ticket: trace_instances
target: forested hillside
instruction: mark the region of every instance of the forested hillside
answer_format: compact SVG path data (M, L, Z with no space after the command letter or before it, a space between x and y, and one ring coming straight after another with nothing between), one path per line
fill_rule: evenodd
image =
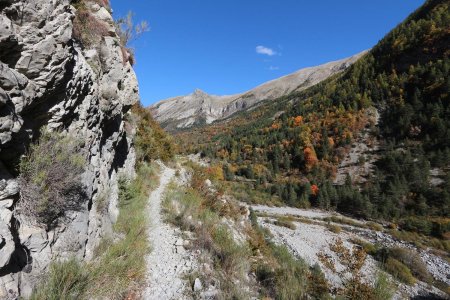
M336 210L361 217L395 221L404 228L443 239L448 238L450 203L450 141L449 70L450 18L448 1L430 0L385 37L368 53L346 71L302 92L283 97L252 110L248 110L222 123L179 133L187 152L199 151L216 161L235 191L241 186L249 186L255 201L281 201L293 206L302 207L313 206ZM332 184L340 163L355 145L363 130L370 132L370 139L379 144L374 164L363 182L355 182L349 176L343 185ZM363 165L366 159L363 155L358 162ZM373 117L379 113L380 119Z

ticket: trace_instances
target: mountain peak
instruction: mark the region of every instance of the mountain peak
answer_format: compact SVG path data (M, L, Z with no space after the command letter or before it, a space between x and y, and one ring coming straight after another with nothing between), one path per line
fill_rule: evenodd
M202 90L197 88L197 89L194 90L193 95L196 96L203 96L208 95L207 93Z
M160 122L171 120L166 125L166 129L173 128L186 128L191 126L196 122L190 121L206 118L211 121L225 118L248 107L252 107L262 101L274 99L287 94L307 88L322 81L330 76L342 71L348 67L360 57L367 52L363 52L351 57L314 67L305 68L293 73L265 83L253 89L240 94L221 96L211 95L198 88L194 90L192 94L164 100L151 106L155 119Z

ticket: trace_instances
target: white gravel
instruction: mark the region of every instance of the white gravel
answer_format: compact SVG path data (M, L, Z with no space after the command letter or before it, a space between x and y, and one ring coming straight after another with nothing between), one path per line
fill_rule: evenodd
M183 240L178 229L164 222L161 213L161 206L166 188L175 175L175 170L161 164L160 186L152 192L149 198L149 204L148 208L150 223L148 234L148 238L152 247L152 251L147 258L147 268L148 272L147 279L148 286L146 288L143 299L193 299L189 294L188 289L190 289L189 282L185 279L185 275L196 268L196 261L192 254L183 248Z
M329 217L333 214L324 211L316 210L308 209L310 210L288 207L272 207L261 205L251 205L252 209L257 212L278 215L289 215L302 217L309 218L324 218Z
M319 259L318 254L323 253L330 256L335 265L337 271L342 271L344 268L337 256L330 248L330 245L334 243L339 237L347 248L351 249L352 245L349 241L354 235L349 233L343 232L336 234L328 230L321 225L300 223L301 222L293 222L296 226L295 230L275 225L267 222L268 218L261 217L257 220L262 226L270 230L273 235L273 239L275 243L285 245L295 256L303 258L307 264L311 266L315 264L319 264L327 279L333 287L342 287L343 281L340 275L326 268ZM367 282L373 281L376 273L376 263L372 258L368 256L361 272Z

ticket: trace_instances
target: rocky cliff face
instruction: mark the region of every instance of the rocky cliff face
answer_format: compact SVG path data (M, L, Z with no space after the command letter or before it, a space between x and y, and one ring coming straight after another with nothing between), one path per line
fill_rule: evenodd
M52 260L74 257L81 259L90 259L94 248L101 238L111 232L111 227L117 215L117 178L121 172L134 173L134 152L131 140L132 131L124 120L129 109L138 99L138 89L135 75L120 45L110 12L98 4L106 1L83 1L95 19L107 29L107 33L97 42L87 47L80 44L73 36L73 27L76 10L68 0L0 0L0 299L29 295L33 286ZM18 170L17 165L30 143L37 138L41 127L69 133L82 141L89 162L82 179L88 196L81 211L68 213L66 222L49 231L35 225L24 216L13 212L19 199ZM97 209L99 198L106 202L106 209Z
M242 94L223 96L209 95L200 90L196 90L193 94L163 100L151 106L150 108L156 120L160 122L162 126L169 130L174 130L178 128L187 128L197 124L205 123L209 124L216 120L223 119L239 111L241 111L253 106L265 100L272 100L291 93L303 90L316 84L335 74L345 70L366 52L365 51L351 57L317 66L303 69L283 77L270 81Z

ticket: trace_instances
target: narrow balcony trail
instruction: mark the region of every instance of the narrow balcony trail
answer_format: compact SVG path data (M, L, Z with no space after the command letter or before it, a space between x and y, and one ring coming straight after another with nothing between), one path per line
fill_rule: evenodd
M144 299L192 299L186 291L189 287L189 282L185 279L185 275L193 269L194 259L183 247L179 229L165 222L162 213L162 203L164 199L166 189L175 176L175 170L167 167L161 163L160 185L150 195L148 204L149 220L148 239L151 246L151 251L147 259L147 285L144 295Z

